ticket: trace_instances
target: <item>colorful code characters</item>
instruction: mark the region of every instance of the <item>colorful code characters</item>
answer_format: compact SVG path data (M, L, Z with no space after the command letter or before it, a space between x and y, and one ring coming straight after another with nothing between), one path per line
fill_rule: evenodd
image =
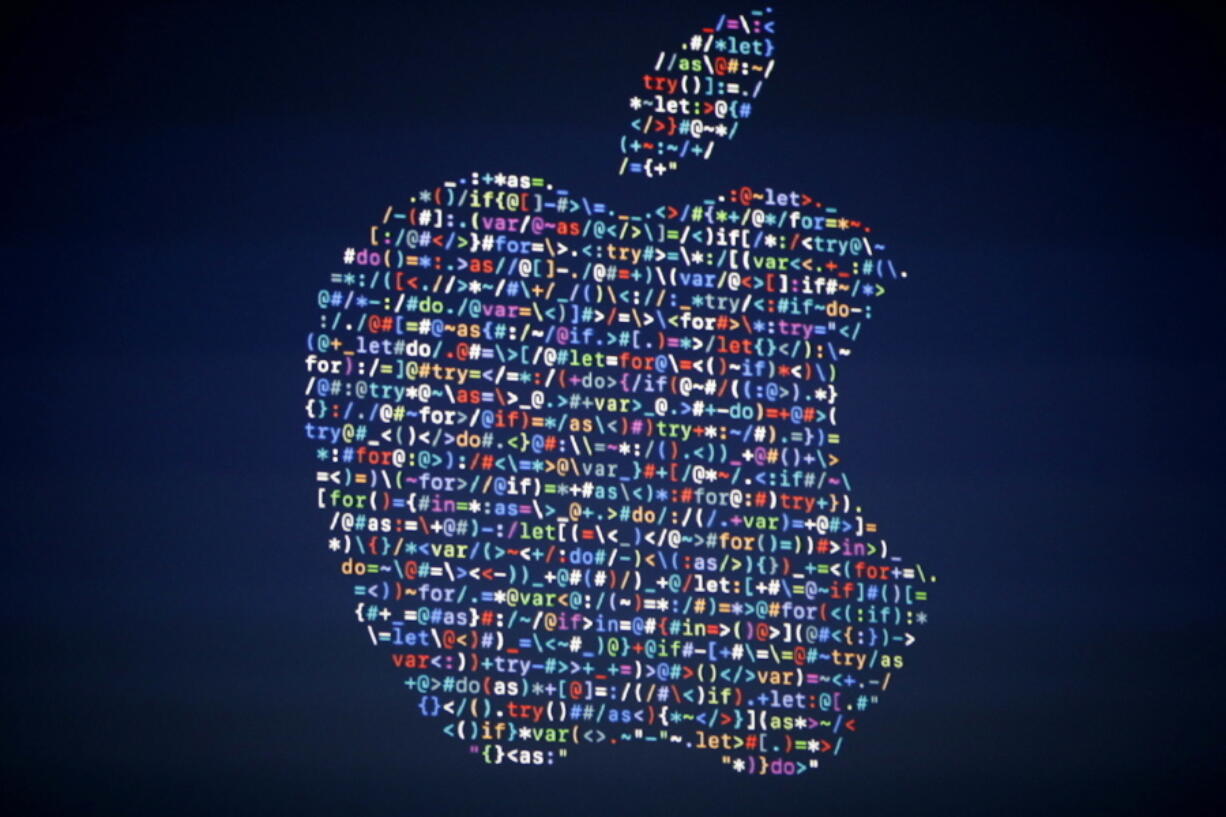
M839 452L838 405L841 369L879 298L904 275L867 225L804 193L784 188L740 186L703 200L628 214L532 175L485 171L420 189L378 212L367 234L344 249L318 292L319 315L306 338L306 434L314 456L315 500L326 525L323 541L348 595L347 610L383 659L401 670L413 707L487 763L550 765L589 744L665 743L708 753L738 773L799 776L838 752L890 685L927 618L925 568L896 551L860 505ZM770 14L759 11L722 18L659 60L632 101L633 133L622 140L621 171L656 178L728 138L773 67Z

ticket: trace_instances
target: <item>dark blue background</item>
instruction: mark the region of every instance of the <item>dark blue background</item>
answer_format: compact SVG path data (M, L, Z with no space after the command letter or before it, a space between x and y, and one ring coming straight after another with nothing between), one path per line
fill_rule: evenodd
M624 101L657 53L726 9L709 5L447 4L260 5L44 3L11 13L0 42L6 182L0 238L4 287L4 748L0 797L13 813L941 815L1221 813L1221 400L1222 36L1195 4L918 3L780 4L779 66L753 117L714 159L656 184L614 178L613 138L627 119ZM894 546L938 574L929 626L884 700L840 758L799 781L737 778L701 752L591 750L547 771L482 767L422 718L348 618L349 601L324 552L311 502L309 445L302 439L302 343L318 288L339 254L390 201L473 169L531 173L626 210L701 198L739 184L803 190L873 225L913 273L885 299L844 373L841 420L849 473Z

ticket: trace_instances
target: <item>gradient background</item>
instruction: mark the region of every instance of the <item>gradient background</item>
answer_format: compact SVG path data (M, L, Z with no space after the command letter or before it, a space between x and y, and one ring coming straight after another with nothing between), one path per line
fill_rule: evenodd
M726 9L714 4L300 4L46 4L8 12L0 39L5 186L0 241L4 288L4 624L1 801L12 814L577 815L910 815L1222 813L1222 645L1221 296L1224 41L1197 4L778 3L780 64L736 141L659 183L615 178L614 138L630 115L623 102L656 55ZM302 336L314 316L313 293L385 204L471 169L531 173L626 210L702 198L736 183L806 191L873 225L913 274L882 301L842 381L843 452L858 493L897 549L939 575L928 627L889 692L841 756L802 780L745 779L720 768L713 755L645 747L584 751L546 770L480 766L423 718L349 618L348 590L326 556L311 491L311 446L302 438Z

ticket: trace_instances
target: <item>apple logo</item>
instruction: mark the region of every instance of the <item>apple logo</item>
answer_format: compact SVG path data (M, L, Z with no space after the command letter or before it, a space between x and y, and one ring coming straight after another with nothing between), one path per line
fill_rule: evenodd
M318 319L306 336L306 425L329 562L343 577L346 612L381 656L401 672L413 707L484 762L550 766L591 744L661 743L705 752L738 773L799 776L837 754L889 687L926 616L928 575L894 550L858 502L839 452L838 404L842 367L879 298L903 276L868 226L807 194L783 188L740 186L697 201L628 214L534 175L483 172L421 188L380 212L317 292ZM716 141L732 139L774 67L770 9L722 17L658 59L637 88L618 172L655 178L709 156Z

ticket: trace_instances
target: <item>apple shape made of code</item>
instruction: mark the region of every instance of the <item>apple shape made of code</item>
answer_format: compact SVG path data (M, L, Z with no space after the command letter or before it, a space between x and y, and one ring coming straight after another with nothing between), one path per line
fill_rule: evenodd
M655 742L707 752L737 772L798 776L836 754L888 688L925 618L927 576L895 552L856 499L839 451L838 402L842 369L878 297L903 276L868 226L807 194L783 188L741 186L699 201L628 214L532 175L490 171L423 188L381 211L318 292L319 322L307 335L307 423L315 466L316 504L327 521L326 547L352 601L348 611L384 660L402 673L412 706L485 762L549 766L586 747ZM750 89L709 56L719 37L746 53L734 69L749 79L772 29L764 12L750 12L700 31L642 81L664 93L692 96L717 75L730 104L699 106L688 125L637 112L619 170L656 177L709 154L712 141L696 149L678 132L712 134Z

